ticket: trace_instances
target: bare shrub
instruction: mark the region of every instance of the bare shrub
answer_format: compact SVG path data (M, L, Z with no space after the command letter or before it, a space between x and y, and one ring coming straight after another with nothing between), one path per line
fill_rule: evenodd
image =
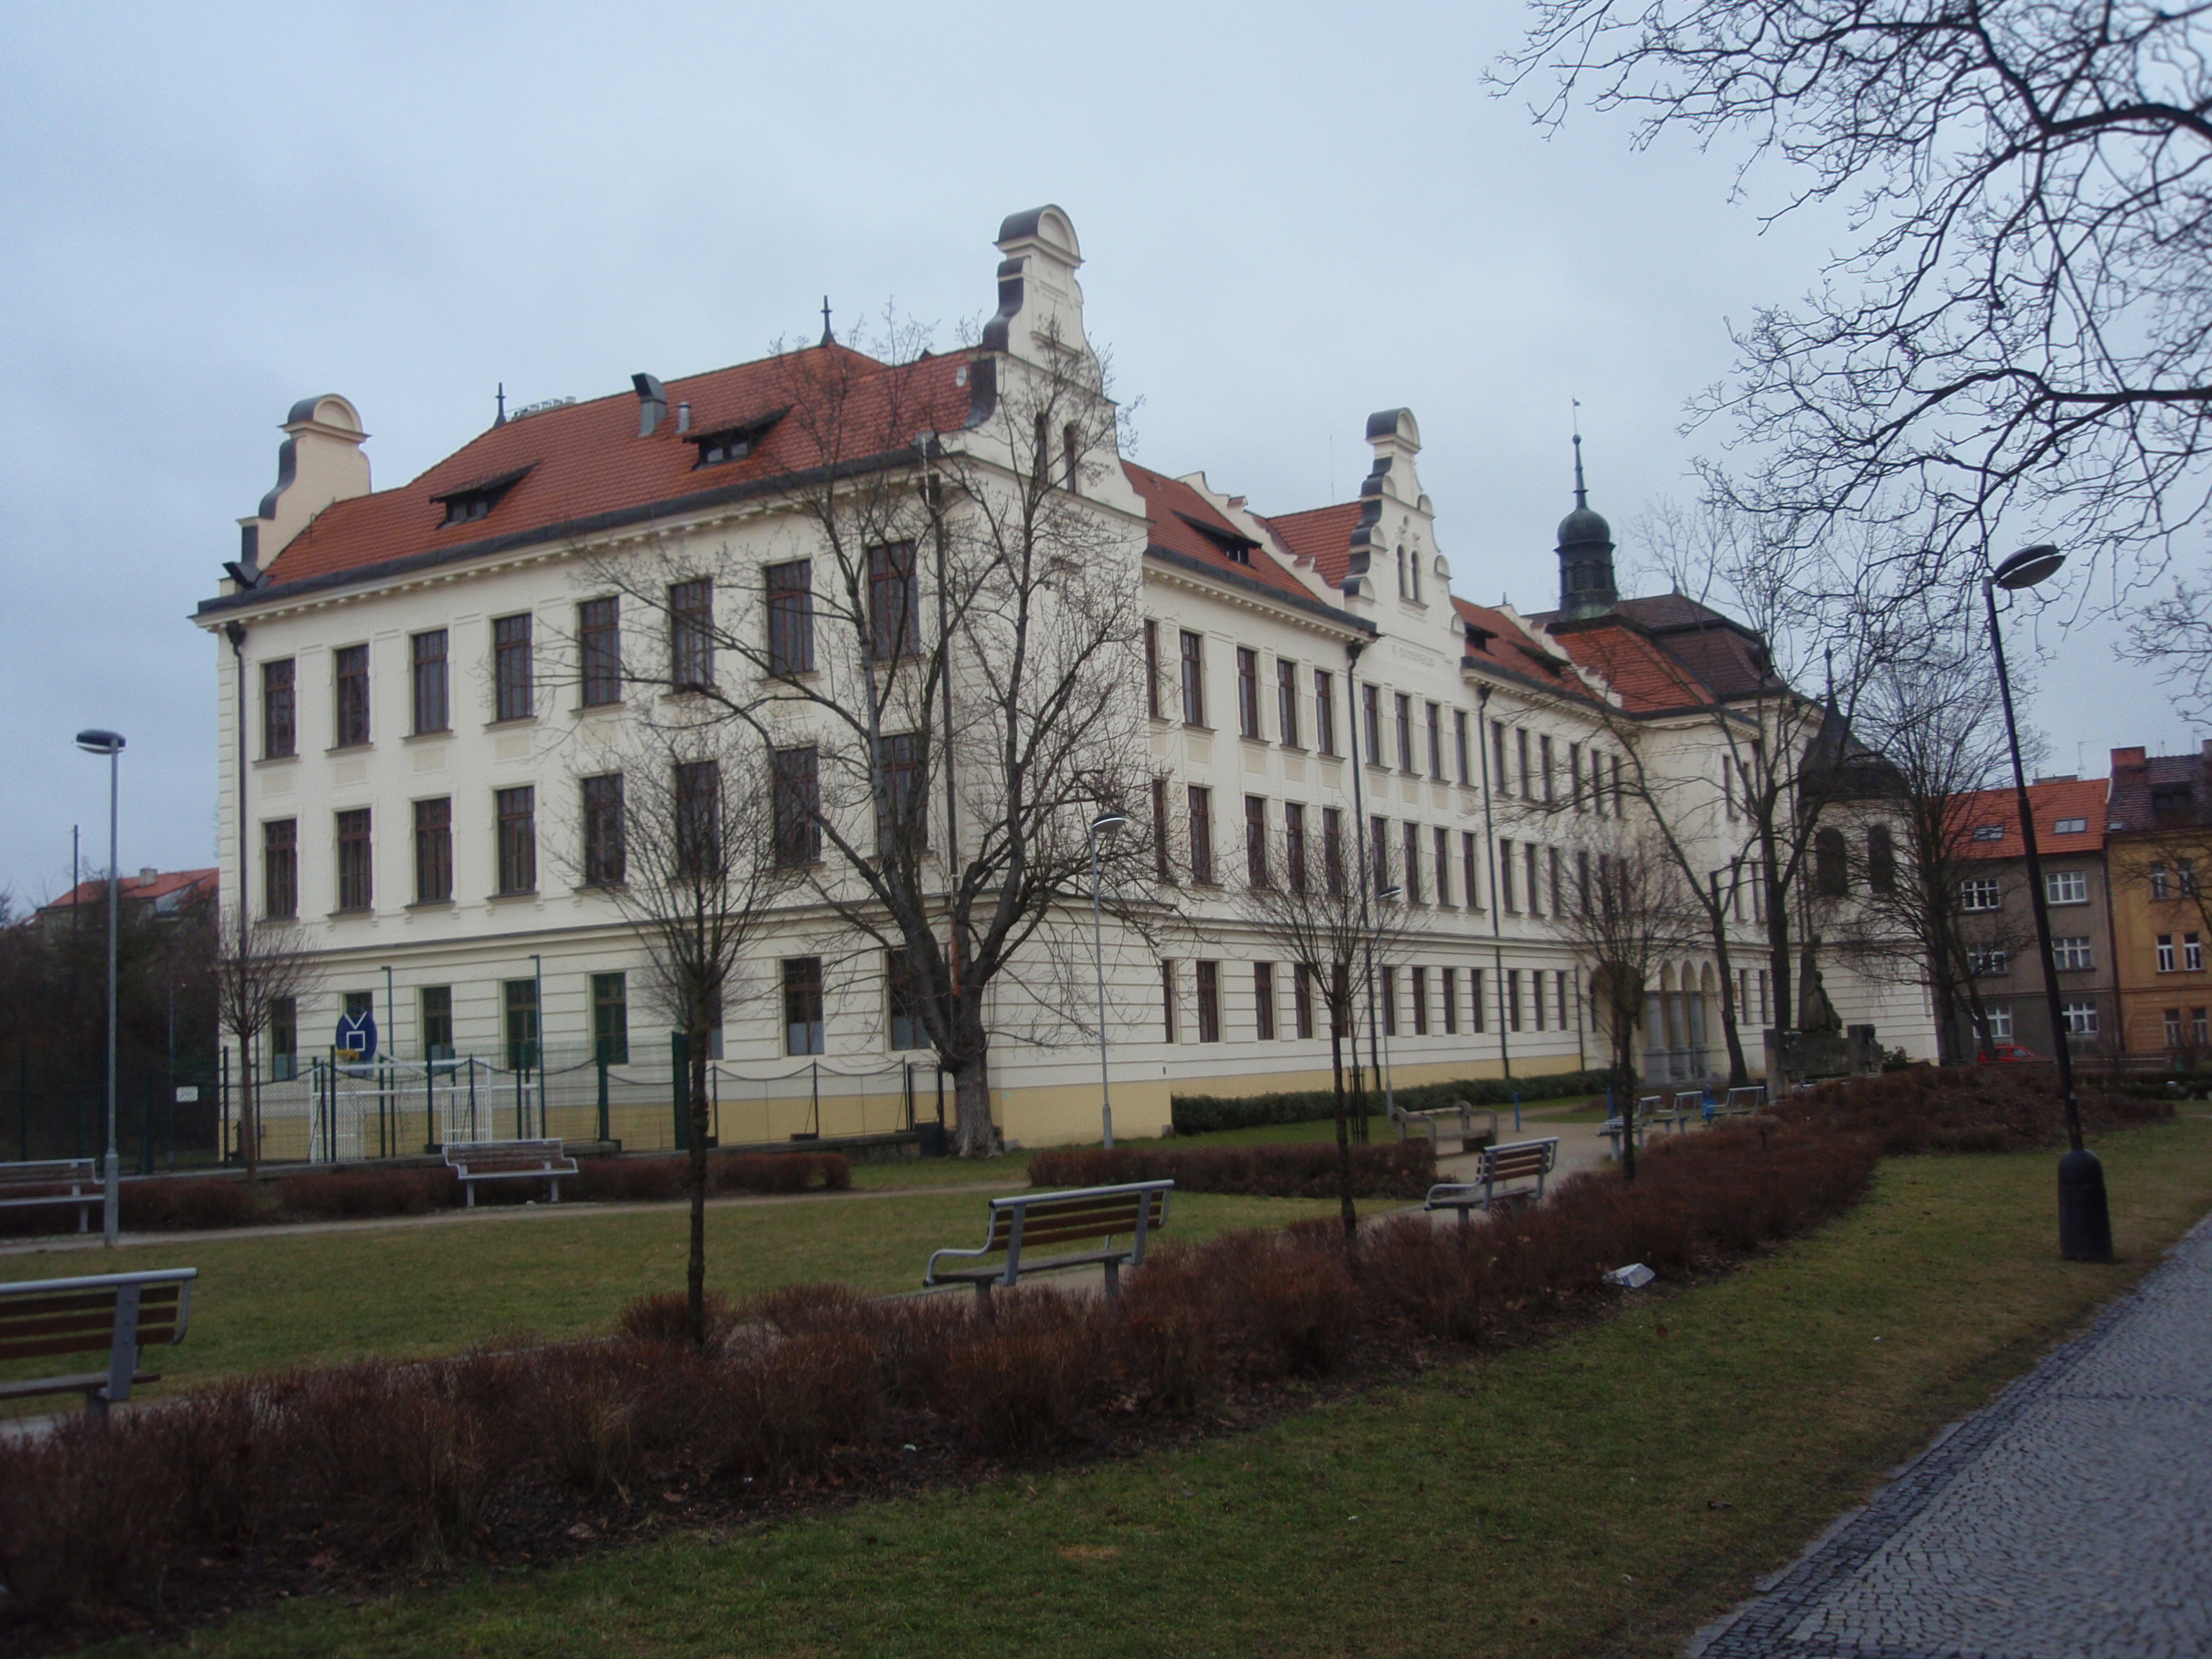
M1019 1289L996 1294L993 1319L976 1322L965 1341L949 1349L936 1407L971 1442L993 1450L1030 1449L1065 1440L1093 1391L1102 1351L1093 1308L1047 1289Z
M1081 1187L1166 1178L1183 1191L1315 1198L1337 1197L1340 1176L1340 1151L1334 1143L1315 1142L1176 1149L1135 1146L1105 1149L1050 1149L1032 1158L1028 1178L1033 1187ZM1353 1196L1419 1198L1435 1180L1435 1148L1425 1142L1352 1146L1349 1151Z

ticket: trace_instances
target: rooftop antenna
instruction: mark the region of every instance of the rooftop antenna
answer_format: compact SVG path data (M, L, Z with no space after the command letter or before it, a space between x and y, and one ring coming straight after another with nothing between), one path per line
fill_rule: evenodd
M503 426L507 420L504 406L504 389L503 380L498 383L497 395L497 411L495 426Z
M826 347L836 343L831 326L831 310L826 294L821 307L824 324L823 332L819 345Z

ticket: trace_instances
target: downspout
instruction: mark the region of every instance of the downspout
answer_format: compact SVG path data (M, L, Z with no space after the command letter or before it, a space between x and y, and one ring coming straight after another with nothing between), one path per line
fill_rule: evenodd
M224 632L234 653L235 694L236 804L235 827L238 877L238 959L235 970L244 978L249 955L249 920L246 819L246 781L247 753L246 687L242 649L247 629L244 623L234 619L225 624ZM251 1087L251 1058L241 1037L240 1077L241 1094ZM245 1024L243 1003L246 987L243 982L239 988L240 1025ZM246 1131L245 1116L252 1115L258 1133L258 1114L242 1114L240 1121L241 1137ZM241 1145L239 1156L245 1157L245 1147Z
M1491 738L1486 710L1492 690L1487 684L1477 686L1479 719L1482 728L1478 733L1481 769L1486 841L1485 859L1491 897L1491 915L1501 1060L1504 1078L1514 1097L1516 1133L1520 1127L1517 1091L1511 1091L1508 1012L1504 1000L1506 981L1502 954L1502 926L1497 863L1498 854L1492 816L1492 789L1489 767Z

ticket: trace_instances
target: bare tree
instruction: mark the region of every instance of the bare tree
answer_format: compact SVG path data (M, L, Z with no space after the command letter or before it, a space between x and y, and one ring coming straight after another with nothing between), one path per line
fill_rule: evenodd
M2212 442L2212 296L2202 272L2212 228L2212 75L2201 4L2008 4L1981 0L1536 0L1526 40L1495 76L1503 88L1550 76L1538 118L1556 123L1577 98L1639 116L1638 143L1682 129L1707 142L1730 132L1791 166L1778 214L1832 198L1847 205L1850 236L1802 301L1764 310L1736 334L1735 374L1695 406L1768 455L1766 470L1739 499L1808 533L1840 519L1881 520L1905 532L1887 544L1886 585L1901 591L1964 584L1981 572L1983 547L2002 521L2022 522L2098 561L2119 596L2156 581L2207 505L2206 455Z
M243 921L234 911L227 914L215 931L216 1004L219 1025L235 1042L240 1059L240 1151L249 1176L258 1173L260 1138L259 1079L255 1060L262 1035L268 1030L277 1004L296 1002L313 993L320 981L311 943L306 931L292 921Z
M714 719L752 731L770 750L783 857L855 939L880 948L956 1090L956 1150L966 1156L997 1149L990 1112L988 1010L1002 980L1020 994L1042 1039L1085 1022L1080 945L1091 887L1086 825L1103 809L1135 811L1148 778L1139 646L1139 530L1091 497L1118 474L1118 418L1101 362L1079 342L1045 342L1047 368L980 351L930 358L920 331L888 323L878 357L828 343L775 359L764 411L809 465L781 477L773 550L659 544L593 555L586 580L654 621L671 647L660 660L626 653L624 675L691 697ZM1142 932L1152 915L1150 837L1133 832L1101 847L1118 918Z
M739 732L700 709L679 710L674 722L641 721L629 729L623 749L598 757L596 769L578 779L586 822L574 872L580 884L608 891L636 936L647 961L653 995L686 1037L690 1197L687 1331L695 1344L705 1341L705 1231L709 1043L732 1006L748 995L775 994L780 987L747 983L743 974L750 951L774 919L775 905L795 885L793 874L776 861L768 806L767 757L737 742Z
M1706 940L1706 917L1695 888L1652 824L1648 813L1595 823L1583 838L1588 860L1577 860L1576 891L1553 923L1585 963L1596 1021L1607 1043L1623 1118L1632 1122L1637 1091L1636 1035L1646 1020L1647 1003L1663 964ZM1622 1136L1625 1177L1636 1178L1633 1133Z

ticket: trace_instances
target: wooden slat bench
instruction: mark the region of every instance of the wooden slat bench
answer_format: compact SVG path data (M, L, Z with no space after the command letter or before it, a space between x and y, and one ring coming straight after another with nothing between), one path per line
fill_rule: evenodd
M1103 1265L1108 1297L1118 1297L1121 1266L1141 1266L1148 1237L1166 1226L1173 1180L1164 1179L1109 1186L990 1199L988 1230L985 1244L974 1249L946 1248L932 1254L925 1272L925 1287L952 1283L973 1283L981 1305L987 1310L994 1286L1013 1286L1022 1275L1085 1266ZM1074 1254L1036 1257L1024 1254L1030 1247L1101 1240L1103 1248ZM976 1259L1001 1252L1006 1255L1001 1265L939 1268L942 1259ZM1116 1249L1109 1241L1126 1233L1130 1243Z
M1456 1124L1453 1133L1461 1140L1462 1152L1473 1152L1496 1142L1498 1132L1498 1114L1492 1109L1477 1108L1463 1102L1441 1108L1418 1110L1399 1109L1393 1115L1401 1145L1412 1135L1423 1135L1441 1151L1441 1143L1448 1124ZM1486 1127L1477 1130L1476 1118L1486 1119Z
M1425 1210L1456 1209L1462 1225L1468 1224L1469 1211L1477 1207L1487 1212L1499 1200L1518 1203L1540 1202L1546 1178L1556 1167L1559 1139L1552 1138L1486 1147L1479 1152L1477 1167L1472 1181L1437 1184L1431 1188L1425 1206ZM1520 1187L1502 1192L1498 1189L1505 1182L1534 1180L1534 1188Z
M558 1181L579 1174L575 1158L566 1154L560 1139L447 1144L444 1149L444 1160L464 1186L465 1206L474 1206L476 1182L489 1180L541 1179L546 1182L550 1202L558 1202Z
M0 1210L18 1208L76 1206L78 1232L88 1231L88 1212L105 1201L95 1159L85 1158L0 1164Z
M1646 1096L1638 1101L1632 1122L1636 1145L1640 1147L1647 1138L1649 1129L1661 1110L1663 1098L1658 1096ZM1622 1138L1628 1127L1620 1115L1607 1119L1600 1127L1599 1133L1612 1142L1613 1157L1618 1159L1622 1151Z
M89 1412L103 1415L110 1405L128 1400L134 1384L159 1381L158 1374L139 1370L140 1353L149 1345L179 1343L187 1331L191 1285L198 1270L189 1267L0 1285L0 1361L106 1352L109 1364L103 1370L0 1382L0 1401L65 1393L82 1393Z
M1764 1084L1729 1088L1725 1102L1719 1109L1720 1115L1747 1115L1764 1109L1766 1103L1766 1091Z

